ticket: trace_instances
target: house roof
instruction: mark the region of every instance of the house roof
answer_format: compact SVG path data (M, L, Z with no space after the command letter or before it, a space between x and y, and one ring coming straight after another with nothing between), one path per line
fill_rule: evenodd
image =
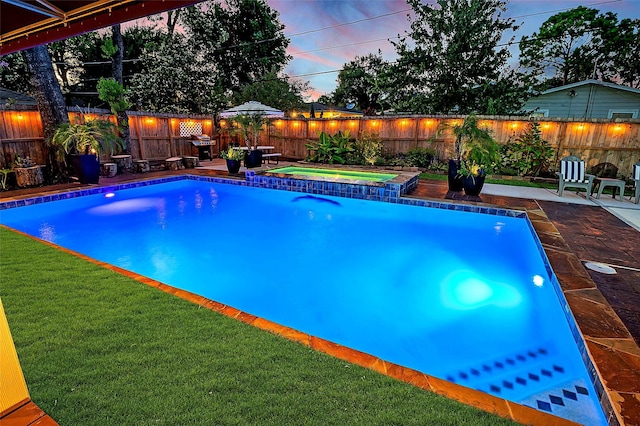
M30 96L4 88L0 88L0 107L2 107L8 103L18 105L29 105L33 106L37 105L37 104L34 98Z
M339 113L343 113L353 115L360 115L364 114L360 110L344 108L336 106L324 104L317 102L304 103L306 111L310 111L313 106L314 113L317 113L325 111L329 111Z
M627 86L602 81L593 79L590 79L582 81L549 89L541 93L541 95L553 93L565 90L573 89L579 87L592 84L617 90L627 91L633 93L640 94L640 89L638 89Z

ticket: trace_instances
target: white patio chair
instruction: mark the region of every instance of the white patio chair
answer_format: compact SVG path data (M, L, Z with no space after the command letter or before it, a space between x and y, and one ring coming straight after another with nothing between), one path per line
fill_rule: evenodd
M632 178L634 182L635 188L635 199L634 204L638 204L640 200L640 162L639 162L634 165L633 164L632 173Z
M595 176L590 174L585 174L585 163L579 158L575 156L567 156L560 161L559 186L558 195L562 196L565 188L569 187L578 188L578 189L583 188L586 190L586 199L589 200L591 195L592 187Z

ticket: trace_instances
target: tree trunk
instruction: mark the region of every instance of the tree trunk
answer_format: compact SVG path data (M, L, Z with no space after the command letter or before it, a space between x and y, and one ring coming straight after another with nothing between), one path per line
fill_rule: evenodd
M69 122L67 108L58 81L55 76L50 55L45 45L40 45L23 51L23 57L30 73L30 81L34 89L34 94L41 117L42 124L45 142L48 142L59 125ZM47 163L51 168L51 176L56 177L60 174L61 169L57 161L56 149L46 149Z
M118 48L112 56L112 73L113 77L119 84L123 86L123 58L124 46L120 24L116 24L111 27L112 31L112 38L113 44ZM128 117L126 111L112 111L115 112L117 124L120 130L120 134L124 141L124 154L131 154L131 148L130 131Z
M112 57L112 73L115 80L123 86L123 54L124 50L123 41L120 24L111 26L112 32L112 40L117 49L116 53Z
M58 81L55 76L51 60L46 46L40 45L24 51L24 58L30 73L30 81L34 89L34 94L41 116L45 140L49 140L53 134L57 126L69 122L68 113Z
M125 111L119 111L116 115L116 120L120 130L121 136L124 141L124 145L123 154L131 154L131 145L130 130L127 112Z

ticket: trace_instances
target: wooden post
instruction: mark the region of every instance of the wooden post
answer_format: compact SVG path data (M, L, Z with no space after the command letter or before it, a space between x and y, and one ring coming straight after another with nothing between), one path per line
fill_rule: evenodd
M139 154L139 159L144 159L144 145L141 133L141 130L139 122L140 116L136 114L134 122L134 127L135 129L138 142Z
M567 128L568 128L566 120L559 123L558 138L558 146L557 148L555 161L558 162L561 157L564 150Z

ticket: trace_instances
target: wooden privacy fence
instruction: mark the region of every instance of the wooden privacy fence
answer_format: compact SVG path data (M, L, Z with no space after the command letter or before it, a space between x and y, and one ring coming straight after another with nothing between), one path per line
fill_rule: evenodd
M136 112L128 112L131 144L130 149L133 159L163 160L169 157L187 155L198 155L198 149L192 144L190 136L181 136L181 127L212 136L214 128L212 118L208 116L195 116L172 114L155 114ZM0 168L9 168L17 154L23 157L29 156L36 164L45 164L48 148L45 143L40 115L38 111L0 111L0 143L1 147ZM115 117L106 110L92 110L88 113L84 113L85 119L107 118L115 123ZM79 112L69 112L69 121L76 122L81 119ZM109 161L109 154L101 156L101 161Z
M322 119L298 119L288 118L274 119L261 136L260 144L271 145L286 158L300 160L307 156L305 144L310 140L317 140L321 132L333 133L349 131L353 139L365 131L377 133L381 138L387 151L394 153L406 152L415 147L433 148L441 160L453 156L454 138L450 131L437 132L443 122L453 125L461 123L465 116L395 116L391 117L377 117ZM584 121L576 121L568 119L546 119L539 121L543 139L547 140L556 151L558 159L571 154L584 158L590 167L606 162L614 164L622 174L629 174L633 163L640 161L640 119L616 120L596 119ZM230 141L240 142L237 137L229 134L226 120L220 121L221 131L216 132L213 117L135 112L129 112L131 135L131 152L134 159L161 160L172 156L197 155L197 149L191 143L189 138L180 136L180 126L200 125L202 133L210 135L216 142L214 153L227 146ZM38 111L0 111L0 144L2 148L0 167L8 167L16 154L30 157L40 164L45 164L46 152L40 118ZM488 127L497 141L502 144L513 142L522 134L529 124L529 120L522 117L480 116L480 127ZM88 115L114 118L106 111L102 110ZM75 120L79 118L79 113L69 112L70 119Z
M382 139L385 149L393 153L405 153L412 148L421 147L434 149L440 159L453 157L455 138L450 130L440 131L443 122L453 125L462 123L464 116L405 116L403 117L377 117L330 119L311 119L305 120L288 118L273 120L261 143L275 146L275 150L287 158L302 159L308 154L304 144L309 140L316 140L321 132L332 134L349 131L354 138L365 131L376 133ZM587 121L558 120L548 119L539 122L542 136L556 151L557 159L572 154L585 159L590 167L606 162L614 164L622 174L629 174L633 164L640 160L640 120L635 119L622 121L595 119ZM489 128L494 138L501 144L513 143L528 127L531 120L521 117L510 117L480 116L479 126Z

